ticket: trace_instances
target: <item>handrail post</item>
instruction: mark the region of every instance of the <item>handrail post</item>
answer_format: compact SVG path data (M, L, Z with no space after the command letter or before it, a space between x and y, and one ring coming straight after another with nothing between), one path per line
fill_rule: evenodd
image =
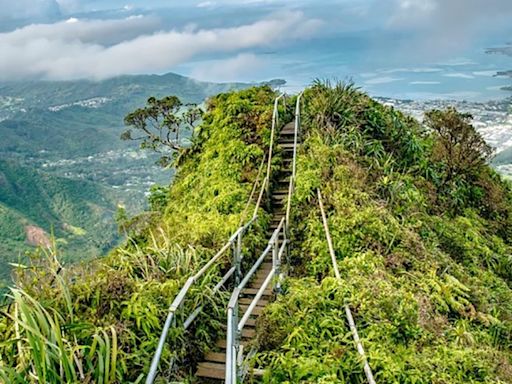
M240 231L237 235L236 240L237 241L232 244L233 250L233 260L232 264L235 269L235 286L239 284L241 279L241 255L242 241L243 231Z
M286 208L285 225L285 239L290 239L290 225L291 203L291 198L294 192L295 186L296 170L297 146L301 122L300 117L300 106L302 96L304 92L301 92L297 97L295 111L294 143L293 149L292 170L292 174L290 178L289 188L288 193L288 199ZM287 248L287 262L289 259L289 248Z
M363 361L363 369L369 384L376 384L374 377L366 356L364 348L358 334L356 326L349 306L345 304L345 309L346 315L349 325L357 350ZM329 252L333 266L334 272L337 280L341 281L341 276L337 265L337 261L329 229L327 218L324 207L322 195L320 189L317 190L318 199L325 233Z
M272 245L272 259L273 267L276 271L275 275L279 277L280 271L279 250L279 242L278 240L280 233L278 233ZM278 280L275 280L273 286L273 290L276 294L280 292L280 285ZM284 225L283 228L284 230Z
M233 371L232 367L233 357L233 344L234 328L233 313L234 309L232 307L228 307L227 316L227 329L226 352L226 360L225 383L228 384L233 384L233 380L232 375Z
M234 340L233 346L234 352L233 356L232 369L232 376L234 380L234 384L238 383L238 374L237 376L238 368L238 364L240 348L241 331L239 331L238 326L238 317L239 305L237 299L233 313L233 327L234 337L233 342Z
M225 384L236 384L237 372L237 364L240 339L240 333L238 330L238 298L240 294L240 287L235 287L228 304L227 315L227 324L226 347Z

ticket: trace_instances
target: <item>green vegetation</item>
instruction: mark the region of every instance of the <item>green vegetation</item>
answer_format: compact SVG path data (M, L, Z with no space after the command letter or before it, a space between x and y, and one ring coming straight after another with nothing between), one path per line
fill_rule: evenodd
M109 379L102 382L139 382L148 370L169 305L185 280L219 249L254 208L254 201L246 207L261 162L269 145L274 92L268 86L235 93L223 94L211 99L201 125L195 132L192 147L183 151L175 179L170 189L155 188L149 200L151 210L125 223L122 228L131 234L131 239L104 259L86 265L62 269L52 254L19 273L18 289L11 292L12 299L21 306L36 297L40 306L28 305L28 312L14 313L15 307L0 323L3 339L0 345L0 373L17 383L16 374L30 382L56 382L54 372L60 372L59 361L52 356L67 356L70 383L75 381L74 376L82 367L90 381L96 382L97 374L111 361ZM178 357L182 368L192 363L215 338L225 318L224 307L210 297L212 284L231 264L228 257L214 269L194 288L185 308L189 310L200 303L207 306L206 311L210 316L200 316L189 336L177 331L169 336L169 345L163 356L163 377L180 377L189 373L188 368L177 373L169 364L171 356ZM250 250L264 247L268 216L262 211L254 229L244 242L247 262L251 257ZM34 317L41 318L38 328L59 328L65 344L51 343L47 333L34 329L25 319ZM40 353L50 356L41 368L36 362ZM102 353L91 353L95 345L106 346ZM117 358L115 365L107 356L113 356L114 344ZM54 284L55 276L61 276L63 284ZM57 317L58 321L50 323L48 317ZM79 354L78 362L72 358L73 353ZM20 338L14 337L18 326ZM118 219L126 220L123 214Z
M25 227L37 226L49 235L53 230L59 241L61 251L67 261L82 261L103 255L112 248L117 233L111 219L118 203L124 206L129 214L141 212L147 207L145 195L152 184L168 184L173 172L154 165L161 158L156 154L140 153L133 142L119 140L123 127L123 116L144 104L149 96L162 97L172 94L177 95L186 104L203 102L206 97L231 89L245 88L245 84L217 84L201 82L170 73L162 76L126 76L100 81L37 81L0 83L0 185L0 285L9 278L10 270L6 262L24 263L27 259L25 253L34 249L26 242Z
M304 102L304 119L305 142L299 154L297 188L293 200L293 272L284 295L269 307L260 325L261 351L255 361L269 368L268 382L322 382L365 383L362 366L344 318L343 305L350 304L377 383L506 383L512 380L510 337L512 329L512 302L509 229L511 209L509 187L483 162L489 151L468 122L468 117L453 110L430 112L426 123L433 129L425 130L415 121L390 108L381 105L349 86L318 83L306 91ZM322 190L329 213L329 225L342 277L341 283L334 279L316 196L317 187ZM453 141L446 142L445 128L452 128Z
M196 104L188 104L186 110L182 110L183 105L179 98L175 96L168 96L161 99L150 97L147 102L147 106L130 113L125 118L125 123L128 127L120 137L124 140L135 140L140 142L140 149L149 149L161 154L159 162L162 166L168 166L173 162L174 156L177 153L183 148L181 131L185 130L186 136L190 137L204 113ZM138 137L133 137L133 130L135 130Z
M88 155L109 150L130 147L127 143L119 140L123 125L123 117L145 103L148 97L162 98L170 94L176 95L185 103L201 103L209 96L232 89L246 88L248 84L234 83L218 84L197 81L174 73L159 75L122 76L102 81L55 81L13 82L0 84L0 133L2 137L0 144L0 153L12 154L16 153L33 158L39 151L46 151L48 156L58 159ZM94 104L79 104L91 100L97 100ZM11 101L4 103L4 97Z
M13 161L0 161L0 281L7 282L10 271L7 262L24 263L27 259L24 254L35 249L28 241L30 229L36 233L41 232L39 241L47 242L51 234L55 236L66 262L80 260L84 261L96 257L109 251L115 243L117 237L112 218L115 206L109 193L95 184L56 177L21 165Z
M378 383L507 383L512 381L511 338L512 331L511 204L510 186L484 163L489 151L469 123L469 117L451 110L430 112L425 125L375 101L351 86L318 82L306 90L303 101L303 143L299 151L296 186L292 202L292 244L289 273L283 292L258 321L256 365L268 368L265 382L364 383L362 365L345 320L344 305L350 305L372 368ZM216 96L210 100L201 125L195 129L190 148L180 149L176 176L170 188L154 188L149 199L150 211L130 219L122 209L116 214L122 230L130 234L130 240L103 259L64 269L53 252L18 272L17 287L10 292L12 302L0 324L0 374L6 382L58 382L57 373L71 382L140 383L148 369L168 307L184 281L219 249L254 207L249 197L269 141L274 92L266 86ZM186 335L179 327L172 330L164 354L160 380L192 381L195 362L214 343L225 322L225 302L228 292L214 299L210 288L231 265L228 257L195 286L185 304L186 311L204 304L205 311ZM247 261L264 247L269 216L263 208L257 222L243 244ZM316 197L319 188L322 192L342 280L332 279L332 267ZM274 165L281 163L277 152Z

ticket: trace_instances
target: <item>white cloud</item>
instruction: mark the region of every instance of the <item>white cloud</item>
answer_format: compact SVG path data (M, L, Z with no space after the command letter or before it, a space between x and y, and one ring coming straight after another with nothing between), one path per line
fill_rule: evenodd
M454 58L438 64L439 65L443 66L456 67L472 65L478 64L476 62L470 59L464 58Z
M500 34L506 33L510 25L510 18L512 14L512 0L389 0L387 23L388 28L400 31L411 31L410 38L403 50L432 59L435 56L441 57L463 51L474 43L476 38L495 33ZM380 9L385 9L382 5Z
M199 8L209 8L214 7L217 3L213 1L204 1L197 4L198 9Z
M368 85L372 85L385 84L403 80L403 78L398 78L387 76L383 77L379 77L370 79L364 82Z
M363 78L369 78L378 76L378 74L373 72L369 72L365 73L361 73L360 76Z
M417 68L399 68L386 70L382 70L381 73L385 73L389 74L394 73L432 73L441 72L444 70L440 68L428 67L419 67Z
M445 74L442 76L453 78L470 79L474 79L474 76L469 74L461 73L447 73L449 74Z
M210 80L214 79L217 82L244 81L250 80L252 79L251 75L264 66L264 61L259 57L251 53L241 53L234 57L227 59L204 62L196 66L192 71L191 76L199 80Z
M438 4L436 0L395 0L395 10L388 22L391 27L409 27L418 25L418 23L425 21L437 10Z
M0 34L0 80L28 77L52 79L90 78L100 79L127 73L142 73L167 71L176 65L184 62L199 54L236 52L257 47L273 46L286 40L307 38L317 30L321 22L315 19L308 19L300 12L285 12L248 24L230 28L162 31L154 32L156 20L149 18L133 18L122 20L64 22L48 25L33 25L11 32Z
M138 37L142 34L148 34L154 32L159 29L160 25L158 20L152 17L128 17L130 18L111 20L81 20L74 18L69 18L68 20L52 24L35 24L24 27L11 32L4 33L0 33L0 47L2 51L9 52L12 50L21 50L27 46L31 46L37 43L43 43L49 47L53 45L60 45L64 48L68 45L82 45L95 44L108 46ZM9 58L4 54L0 60ZM49 55L56 54L59 52L49 52ZM61 55L66 55L66 52L61 52Z
M497 70L489 70L487 71L476 71L472 72L473 75L478 76L489 77L493 77L497 74Z
M442 83L438 81L437 81L413 81L408 83L411 85L438 85Z

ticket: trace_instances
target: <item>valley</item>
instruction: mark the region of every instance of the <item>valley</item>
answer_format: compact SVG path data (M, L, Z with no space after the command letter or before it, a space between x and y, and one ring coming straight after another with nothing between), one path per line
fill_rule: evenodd
M47 246L54 235L65 262L82 261L106 254L120 239L114 219L117 207L123 207L130 216L146 209L150 186L155 184L168 185L173 173L155 164L159 155L138 149L138 142L120 140L120 135L124 128L123 119L125 115L143 104L149 96L177 95L185 103L201 103L209 96L232 89L245 88L248 84L236 83L219 84L202 82L171 73L162 75L123 76L102 81L25 81L0 83L0 220L0 285L9 281L10 268L8 263L22 264L37 245Z

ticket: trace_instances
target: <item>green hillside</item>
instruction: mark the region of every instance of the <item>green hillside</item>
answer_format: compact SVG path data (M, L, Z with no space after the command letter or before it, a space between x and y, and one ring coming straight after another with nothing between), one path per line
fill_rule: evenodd
M512 285L511 251L512 197L510 186L486 164L490 150L471 125L469 117L452 109L428 112L425 125L371 99L351 86L318 82L306 89L303 100L301 144L298 155L296 188L292 201L291 255L287 261L283 290L258 318L253 365L267 369L262 381L270 383L365 383L361 363L343 315L346 304L351 308L377 383L478 383L512 383ZM150 195L151 210L127 223L131 239L102 260L61 270L53 259L35 262L40 268L27 270L18 277L19 289L11 290L10 316L0 320L0 377L7 382L92 382L117 383L144 381L170 304L184 282L212 257L254 208L251 191L269 144L273 104L277 93L266 86L214 96L191 147L182 152L174 183ZM213 296L211 286L232 265L226 257L192 288L179 322L200 303L205 309L187 333L180 326L172 330L163 351L160 382L198 382L193 376L197 362L224 332L229 291ZM244 270L266 245L270 214L266 200L254 225L243 244ZM334 279L317 198L319 188L323 195L341 279ZM293 98L280 108L281 125L292 119ZM272 169L282 165L281 153L276 149Z
M245 88L246 84L221 84L207 83L170 73L165 75L124 76L102 81L23 81L0 83L0 158L7 161L0 162L0 202L5 213L1 219L4 223L16 223L17 232L29 225L35 225L50 233L53 227L57 237L69 242L63 248L65 258L72 260L83 260L107 251L115 236L112 214L117 204L123 204L131 214L144 210L147 206L145 196L153 184L168 183L173 173L154 164L159 156L138 151L138 143L120 140L125 115L146 102L148 97L175 94L185 103L202 103L208 96L231 89ZM4 260L18 260L18 256L31 249L26 243L24 234L12 237L9 230L0 231L0 275L4 278L9 273ZM82 236L72 235L63 228L64 223L85 229L86 234Z
M26 226L36 226L45 231L48 236L53 233L59 244L65 261L87 260L107 252L117 239L116 228L113 222L113 214L116 208L111 195L104 189L92 183L75 181L50 175L21 165L13 161L0 161L0 218L0 276L3 280L8 276L10 268L5 264L9 261L26 263L26 257L19 258L26 251L35 250L27 241Z
M4 138L0 143L0 153L19 153L32 157L42 150L57 158L72 156L78 156L133 146L119 141L125 115L145 102L149 96L162 97L169 94L177 95L184 103L201 103L209 96L232 89L246 88L248 84L236 83L221 84L201 82L175 74L171 73L164 75L123 76L98 82L92 81L58 81L15 82L0 84L0 134Z

